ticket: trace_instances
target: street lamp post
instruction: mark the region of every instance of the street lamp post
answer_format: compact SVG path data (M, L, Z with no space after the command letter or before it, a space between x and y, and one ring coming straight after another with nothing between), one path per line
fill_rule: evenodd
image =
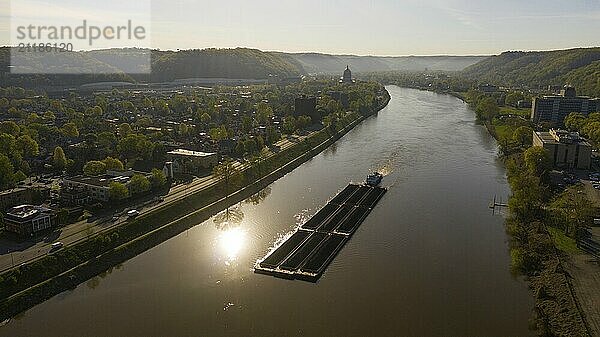
M14 258L13 253L10 249L9 252L9 253L11 257L11 267L14 267Z

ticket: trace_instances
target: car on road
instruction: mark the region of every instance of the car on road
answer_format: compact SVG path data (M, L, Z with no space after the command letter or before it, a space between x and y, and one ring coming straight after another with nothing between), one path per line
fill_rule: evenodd
M56 251L59 250L64 247L64 244L61 242L56 242L52 244L49 252L51 253Z
M136 217L140 215L140 212L139 211L134 209L135 210L131 210L127 212L127 216L131 218Z

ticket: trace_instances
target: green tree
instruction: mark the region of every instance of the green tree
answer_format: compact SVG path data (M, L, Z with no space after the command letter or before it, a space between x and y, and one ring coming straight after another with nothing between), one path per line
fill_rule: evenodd
M54 149L53 158L53 166L55 169L59 171L63 171L67 166L67 159L62 147L58 146Z
M274 113L272 107L268 105L268 104L264 102L260 102L257 106L257 119L260 124L265 125L269 124L270 121Z
M153 188L157 189L161 188L165 186L167 182L167 179L163 171L155 168L151 172L152 176L151 179L151 183Z
M8 114L12 117L22 117L22 113L14 107L10 107L8 110Z
M24 157L34 157L39 155L39 147L37 142L28 135L23 135L18 138L17 139L17 147L21 152Z
M533 129L529 127L525 126L522 126L518 128L513 132L513 141L521 145L521 146L530 145L532 144L533 134Z
M208 125L211 121L211 115L205 112L200 116L200 120L204 125Z
M14 175L14 168L10 161L8 157L0 153L0 190L4 190L9 188L13 186L15 182Z
M267 158L268 157L265 151L258 151L258 153L251 158L250 157L250 162L251 166L255 169L259 178L262 178L263 174L263 171L262 164Z
M27 117L26 122L28 124L40 123L42 121L38 114L34 113L30 113Z
M66 123L61 129L61 133L65 136L71 138L75 138L79 137L79 131L76 124L72 122L68 123Z
M110 132L103 132L99 134L98 133L98 137L97 141L99 146L106 150L113 152L117 145L117 139L114 133Z
M15 173L13 178L15 182L21 182L26 180L27 179L27 175L21 171L20 170Z
M263 150L265 146L265 142L262 136L261 137L260 135L255 138L257 146L256 147L258 152L262 151Z
M134 174L129 183L129 190L131 194L135 195L139 194L144 193L150 190L151 184L150 182L144 175L140 174Z
M129 197L129 191L127 187L123 184L118 182L111 182L109 185L109 195L111 200L118 201L126 199Z
M209 135L213 140L218 141L222 140L227 139L228 136L226 128L223 124L221 126L217 128L213 128L209 130Z
M0 125L0 133L5 133L13 136L16 137L18 136L20 132L20 128L19 127L15 122L11 121L3 121Z
M509 208L514 215L522 222L530 222L540 218L544 204L543 199L545 192L539 177L525 172L524 173L511 177L510 181L512 192L513 193L509 201Z
M331 130L335 132L337 132L338 121L338 117L334 114L330 114L326 116L325 116L323 121L325 126Z
M122 107L124 111L129 112L133 112L137 111L137 110L132 102L128 101L123 101L122 103Z
M4 97L0 99L0 111L6 111L10 104L9 100L5 97Z
M105 165L106 166L106 170L117 171L122 171L124 170L124 166L122 162L119 159L111 157L108 157L102 161Z
M524 100L525 98L525 96L520 92L511 92L509 93L508 93L505 99L505 105L513 107L515 107L520 100Z
M236 188L242 182L242 177L238 169L234 165L233 161L227 159L213 168L213 175L224 182L226 190L226 196L229 196L230 189Z
M550 206L551 213L549 218L557 227L562 228L565 233L569 236L575 238L579 230L586 227L592 222L595 211L593 206L587 198L580 194L573 193L571 190L566 190L553 200Z
M84 165L83 170L85 175L90 176L96 176L100 175L105 174L107 169L106 164L100 161L89 161Z
M55 114L51 111L46 111L43 115L43 119L48 122L54 123L54 122L56 118Z
M118 133L121 137L125 137L131 134L132 133L132 129L130 125L127 123L123 123L119 125L118 129Z
M284 118L283 127L283 132L289 135L293 134L295 131L297 127L296 119L292 116L288 116Z
M254 139L246 139L244 142L244 149L246 153L250 154L256 152L257 148L257 144Z
M530 174L540 177L544 176L550 171L552 167L549 156L547 150L542 147L534 146L525 151L524 158L525 164Z
M242 119L242 129L246 134L250 132L253 128L253 121L251 117L247 116L243 116Z
M10 134L2 133L0 135L0 153L5 155L8 156L14 156L16 151L16 138Z
M586 118L583 114L579 113L571 113L565 118L564 123L567 128L571 131L578 131L582 130L586 123Z
M495 117L499 115L499 108L495 99L490 97L485 97L477 104L476 111L477 116L479 120L486 121L492 121Z
M120 140L117 149L119 153L123 158L131 160L144 159L148 160L152 157L155 145L150 141L143 135L133 134L129 134L128 136Z
M266 143L269 145L271 145L275 143L280 140L281 137L275 127L271 126L268 126L266 130Z
M299 129L304 129L311 125L312 121L310 117L308 116L299 116L297 120L297 125Z

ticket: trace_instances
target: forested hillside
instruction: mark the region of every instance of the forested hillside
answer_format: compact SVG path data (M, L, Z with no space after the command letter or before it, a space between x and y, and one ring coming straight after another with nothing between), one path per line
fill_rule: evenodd
M0 48L0 86L38 87L55 86L74 86L92 82L111 81L119 81L162 82L195 77L255 79L265 79L271 74L283 77L301 75L305 73L301 66L296 62L287 59L276 53L263 52L259 50L242 48L232 49L216 49L173 51L167 51L136 49L113 49L84 52L61 53L60 63L44 54L30 53L25 54L37 70L42 71L46 70L51 71L53 67L68 65L74 65L79 69L84 69L88 72L112 73L108 75L64 75L60 74L52 75L48 74L38 75L11 75L9 70L10 60L10 47ZM140 54L150 54L151 63L141 62ZM150 65L152 70L151 75L147 75ZM127 75L122 69L128 69Z
M393 71L409 72L436 71L458 71L487 58L483 56L427 56L389 57L343 55L333 55L314 53L298 53L266 52L248 48L169 51L130 48L98 50L81 52L57 53L62 58L52 59L47 54L27 53L23 57L28 57L36 69L44 72L59 68L67 68L72 65L77 69L83 69L89 73L112 73L107 75L9 75L10 47L0 48L0 62L2 75L0 85L25 87L74 86L93 82L110 81L167 82L179 79L201 78L265 79L270 75L285 77L312 74L341 74L348 64L355 73ZM152 62L141 62L147 56Z
M505 52L500 55L491 57L469 67L463 71L463 76L482 82L487 82L499 85L526 86L533 88L544 87L550 85L560 85L569 84L575 86L580 94L600 97L600 48L587 48L566 50L535 52Z
M202 77L219 78L265 79L271 74L282 77L297 76L304 73L302 68L277 54L263 52L259 50L242 48L234 49L216 49L190 50L175 52L163 52L153 60L152 69L152 81L171 81L176 79Z
M131 77L123 73L118 69L112 66L83 53L74 52L62 53L50 52L52 53L22 53L20 57L27 58L27 61L22 63L28 65L22 69L31 72L38 72L41 74L27 74L19 75L10 73L11 57L11 51L9 47L0 47L0 86L10 86L42 89L53 86L60 86L64 87L75 86L85 83L108 81L134 81ZM82 70L89 74L64 74L80 72Z

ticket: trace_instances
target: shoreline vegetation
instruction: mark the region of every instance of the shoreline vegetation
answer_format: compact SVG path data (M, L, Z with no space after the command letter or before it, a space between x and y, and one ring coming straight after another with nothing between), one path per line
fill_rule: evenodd
M534 297L534 306L531 328L536 330L540 336L590 336L590 329L585 319L585 315L577 299L569 274L562 261L566 250L558 244L558 240L573 242L581 227L592 220L592 205L586 198L574 193L568 189L562 192L553 191L550 181L551 163L547 153L542 147L531 147L533 127L520 117L502 118L504 108L498 106L495 99L477 91L471 90L464 95L464 100L476 113L477 119L498 142L501 156L506 166L507 177L512 193L508 200L509 215L505 221L506 231L510 238L511 269L515 275L521 275L526 278Z
M163 209L143 215L126 225L114 229L64 249L33 262L0 274L0 321L8 319L64 291L75 288L80 284L114 267L197 225L229 207L250 197L323 151L367 118L377 113L387 106L391 98L388 92L383 88L384 100L376 103L374 107L362 113L350 112L344 117L291 147L272 156L246 171L237 180L237 191L230 193L231 186L222 179L218 184L190 196Z
M486 127L488 133L498 141L500 156L506 167L508 180L512 193L508 202L510 213L504 224L510 241L511 269L514 275L525 277L534 298L534 306L529 328L535 330L541 336L591 336L591 330L583 309L576 296L569 272L565 264L568 254L578 250L575 240L581 227L593 220L594 207L589 200L572 189L561 191L552 190L550 179L551 166L547 153L541 148L532 147L533 126L528 119L530 111L508 107L515 101L532 98L520 92L512 92L503 97L498 97L475 90L476 82L441 75L441 84L428 86L422 83L423 78L405 74L396 77L386 74L382 77L370 73L367 78L389 84L450 95L462 100L476 113L478 123ZM572 116L572 122L585 132L584 124L579 116ZM499 106L500 100L506 104Z

